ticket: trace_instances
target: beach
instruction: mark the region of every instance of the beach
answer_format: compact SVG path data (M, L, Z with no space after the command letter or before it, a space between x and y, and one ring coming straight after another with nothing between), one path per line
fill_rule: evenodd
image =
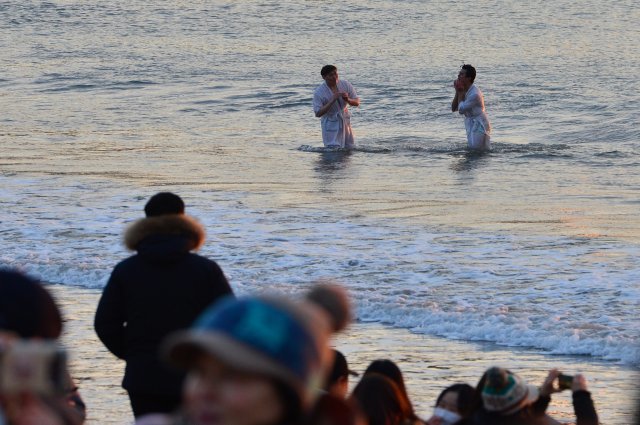
M638 199L640 156L640 82L629 74L640 66L637 44L637 4L631 0L529 2L478 0L472 5L451 1L356 0L338 4L286 1L184 1L173 3L89 0L49 2L5 1L0 8L0 64L0 267L17 268L49 284L63 306L67 323L64 337L93 424L130 422L126 398L120 386L122 366L97 342L91 323L97 300L115 265L132 254L121 242L128 226L144 216L144 204L155 193L168 190L183 197L187 213L203 225L207 239L198 253L219 263L237 296L273 291L296 297L317 279L336 279L352 296L356 322L334 342L360 372L376 357L390 357L402 364L417 410L426 417L439 390L457 380L473 383L493 363L509 367L538 383L551 367L586 375L604 425L629 425L640 364L640 203ZM352 151L324 150L311 99L325 64L337 65L339 76L355 87L362 104L350 111L356 146ZM463 62L474 66L492 128L492 151L479 153L467 149L464 118L451 111L454 81ZM553 415L570 418L569 394L554 397Z
M558 368L570 374L581 373L585 375L603 425L631 425L637 402L637 388L638 370L608 362L595 362L587 358L545 355L535 350L513 350L487 343L471 343L421 335L375 323L355 323L334 339L333 345L344 353L352 370L362 373L372 360L389 358L396 362L403 371L408 391L417 413L427 419L439 392L451 383L464 382L475 385L484 371L489 367L496 365L510 368L531 383L541 384L550 368ZM65 319L64 344L70 352L70 368L87 406L88 417L87 424L131 424L133 420L126 392L120 386L123 370L123 362L119 361L104 348L93 331L93 317L100 293L96 290L58 285L48 285L63 310ZM564 392L553 396L548 412L559 420L570 422L574 419L570 393ZM351 378L351 388L358 378Z

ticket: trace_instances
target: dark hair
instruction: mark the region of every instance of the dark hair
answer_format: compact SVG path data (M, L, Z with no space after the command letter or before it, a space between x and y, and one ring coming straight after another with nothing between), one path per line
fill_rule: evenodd
M381 374L392 380L398 387L403 394L408 398L403 376L401 371L399 367L392 360L386 359L378 359L370 363L365 372L365 374L372 373L376 373Z
M152 196L146 204L144 209L147 217L157 216L169 214L184 214L185 206L183 201L179 196L169 192L161 192Z
M349 369L347 361L344 355L339 351L333 348L332 351L334 356L333 363L331 370L330 370L325 382L324 389L328 390L342 379L350 375L354 376L358 376L359 374Z
M436 401L436 407L440 402L446 393L453 392L458 394L457 405L457 409L462 418L469 418L479 406L479 397L477 391L471 385L459 383L458 384L454 384L446 388L441 392Z
M337 67L333 65L326 65L322 67L321 72L321 76L324 77L330 73L337 70Z
M476 70L472 65L468 64L461 65L461 69L465 70L466 77L470 78L471 82L473 83L475 79L476 75Z
M369 425L400 425L414 420L409 401L402 393L398 387L392 380L385 376L377 373L366 373L356 386L351 395L351 399L355 400L367 419Z
M32 338L57 339L62 331L62 319L61 314L54 300L47 290L37 281L16 271L6 270L0 270L0 330L15 332L20 338Z

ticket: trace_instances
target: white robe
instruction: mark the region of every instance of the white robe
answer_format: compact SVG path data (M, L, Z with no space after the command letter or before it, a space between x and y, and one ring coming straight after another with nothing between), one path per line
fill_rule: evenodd
M465 100L458 103L458 111L465 116L465 125L467 136L468 145L470 149L486 150L490 149L490 139L491 127L485 109L483 95L479 88L472 84L465 96Z
M350 121L351 115L348 109L348 105L341 97L334 102L326 113L321 118L322 137L325 147L331 147L350 148L356 145L355 143ZM334 94L325 82L315 89L313 100L313 105L314 113L316 113L325 105L331 101ZM338 80L337 87L339 92L347 92L350 99L359 99L355 89L347 80Z

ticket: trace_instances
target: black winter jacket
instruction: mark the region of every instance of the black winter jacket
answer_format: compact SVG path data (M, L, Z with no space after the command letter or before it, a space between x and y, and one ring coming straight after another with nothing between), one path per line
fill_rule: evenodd
M163 339L172 332L189 327L202 311L217 299L233 293L220 267L213 261L190 252L204 243L204 230L195 220L186 215L164 215L141 219L133 224L125 233L125 245L138 253L116 265L101 297L96 313L94 325L97 334L109 351L127 362L122 386L129 391L140 393L179 396L181 389L183 376L164 364L158 352Z

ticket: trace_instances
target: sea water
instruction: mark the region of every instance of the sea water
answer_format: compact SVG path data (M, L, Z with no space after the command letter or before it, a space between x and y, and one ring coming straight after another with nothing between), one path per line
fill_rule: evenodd
M130 254L121 244L124 227L142 216L144 203L155 192L168 190L182 195L189 213L201 221L209 235L200 253L219 262L238 294L275 290L295 295L317 278L334 278L349 288L359 320L452 340L477 341L634 367L640 364L639 336L640 148L640 85L634 71L640 68L638 6L633 1L529 2L480 0L472 4L446 1L355 1L342 3L269 1L69 1L11 1L0 3L0 265L20 268L49 282L100 290L114 265ZM351 152L322 150L319 121L310 108L314 88L322 82L319 71L327 62L337 65L340 77L353 83L363 103L353 110L352 121L358 148ZM451 112L452 83L462 63L474 64L493 128L493 149L487 154L468 153L462 116Z

